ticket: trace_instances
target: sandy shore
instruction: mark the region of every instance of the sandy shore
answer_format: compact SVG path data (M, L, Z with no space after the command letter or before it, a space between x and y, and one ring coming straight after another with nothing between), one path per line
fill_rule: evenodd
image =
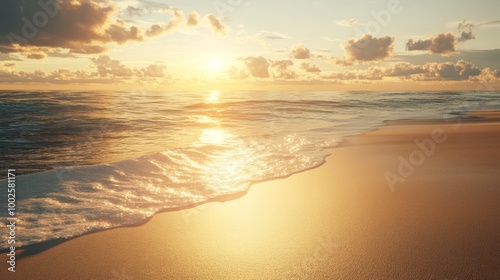
M222 203L209 203L191 209L159 214L145 224L137 227L115 229L79 237L46 250L17 259L16 273L8 273L5 253L0 257L2 264L0 279L443 279L500 279L500 112L482 112L477 119L457 119L453 122L433 121L415 121L393 122L375 131L349 138L339 147L330 150L331 155L323 166L285 179L256 184L244 197Z

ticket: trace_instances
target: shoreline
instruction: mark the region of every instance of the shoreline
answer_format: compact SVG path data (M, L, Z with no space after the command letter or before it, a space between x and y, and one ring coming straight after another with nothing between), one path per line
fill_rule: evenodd
M480 195L467 185L462 186L459 191L452 187L450 182L461 183L456 177L466 176L462 174L464 166L454 166L454 170L440 173L434 169L442 169L443 165L453 163L458 157L452 153L442 155L442 150L453 148L457 145L471 145L478 150L482 149L473 134L490 138L489 145L498 149L498 142L493 145L491 140L498 140L500 132L495 130L495 126L499 127L500 111L474 112L468 115L475 116L479 113L479 118L458 118L459 122L452 123L441 120L410 120L390 121L365 133L347 137L335 148L325 149L330 155L326 157L326 162L315 168L302 171L283 178L252 184L247 191L235 199L224 200L223 203L204 203L196 207L187 207L179 211L168 210L158 213L140 225L126 226L91 233L66 240L48 249L19 258L19 271L16 275L34 276L40 274L27 271L27 265L41 270L42 275L51 271L59 275L70 275L74 279L89 279L93 277L76 273L84 268L72 260L67 273L63 271L53 271L55 263L50 261L53 257L77 259L84 258L87 262L94 263L96 258L88 257L86 253L74 248L83 249L87 252L94 250L106 254L106 249L114 248L118 252L109 252L111 258L116 257L123 263L123 267L131 267L129 273L139 279L145 276L143 269L125 258L125 253L141 244L146 248L146 255L160 258L156 262L168 261L176 264L177 268L170 272L160 269L146 273L151 277L168 275L174 278L187 279L195 275L203 276L199 279L215 279L219 277L242 276L246 277L233 279L256 279L247 275L257 275L258 270L265 271L275 276L292 277L303 275L326 279L331 275L345 277L357 275L363 278L377 271L372 262L384 264L388 257L387 252L377 257L373 252L366 257L357 249L364 248L364 252L378 246L374 244L353 245L354 241L345 234L350 231L357 233L357 237L363 236L369 238L359 229L367 227L379 234L378 238L387 242L383 235L390 235L390 231L383 234L367 217L384 221L392 231L408 232L405 228L383 219L384 215L392 214L389 208L399 210L404 209L422 217L433 218L426 209L416 209L403 205L401 201L393 201L398 198L416 207L414 201L407 197L409 192L422 203L434 208L441 209L429 196L436 195L446 200L443 195L449 193L456 197ZM399 156L410 154L415 151L415 144L407 141L430 136L435 128L442 128L453 141L450 145L445 139L442 143L436 143L433 153L427 156L422 164L408 176L401 176L404 180L392 188L386 184L384 189L380 189L384 183L380 175L380 167L376 164L372 166L377 172L363 165L365 161L373 161L381 165L394 166ZM191 257L186 256L184 251L197 252L192 242L203 242L205 256L216 256L218 261L227 261L232 269L223 268L219 264L217 269L209 269L211 265L203 264L204 269L198 268L191 272L185 267L190 267ZM96 259L102 261L108 260L110 264L101 264L97 267L90 265L90 274L99 279L108 279L112 276L111 269L121 272L121 266L104 256ZM311 272L299 268L297 272L289 271L298 262L291 259L298 259L299 267L304 267L300 260L304 259L303 255L310 255L311 250L330 257L321 262L313 256L317 269ZM151 235L151 232L158 234L162 233L180 242L171 244L174 249L158 246L177 256L185 256L176 260L159 255L155 248L163 239ZM493 188L494 184L500 182L500 176L493 174L489 166L478 166L474 171L492 176L490 186L482 191L498 196L500 189ZM400 265L389 270L377 270L380 277L415 275L415 269ZM252 232L248 234L225 223L217 223L221 228L208 237L204 234L213 232L213 222L219 219L236 223ZM462 268L456 264L450 266L460 272L452 276L448 268L442 268L438 275L453 279L456 275L460 279L467 276ZM235 246L239 260L245 260L253 265L245 268L227 258L224 252L231 256L234 252L230 249ZM354 256L361 258L361 263L368 258L371 262L364 262L367 271L356 273L349 266L360 266L347 260L355 260ZM264 223L268 220L294 226L301 234L297 237L290 234L290 230L279 227L274 223ZM355 198L359 205L350 205L337 198L322 198L328 194L336 194L346 198ZM254 247L249 244L240 248L237 241L232 239L231 231L245 243L245 237L252 238ZM250 228L248 221L242 221L241 217L232 217L232 211L245 215L258 229ZM285 258L280 262L272 261L273 269L264 270L266 261L279 256ZM373 213L368 212L367 207L379 201L398 204L387 206L379 203ZM482 179L476 174L469 174L467 178L460 178L470 184ZM438 256L444 256L438 244L427 237L425 245L434 244ZM342 255L342 261L336 262L329 259L335 250ZM460 150L453 150L454 154L459 152L477 161L478 155ZM142 231L149 232L146 236L147 243L139 242L137 236ZM486 275L498 276L500 272L486 266ZM331 262L344 269L333 271L324 264ZM360 225L344 220L350 217L366 221ZM424 269L420 276L439 280L429 273L429 269ZM494 167L500 166L499 158L485 161ZM425 263L435 269L437 265L432 262L412 260L419 264ZM289 242L301 245L298 247L277 246ZM316 184L309 193L303 186L312 184ZM416 249L401 241L399 247ZM388 250L394 253L402 254L403 259L408 256L397 250ZM113 240L115 234L125 239L125 241ZM337 187L333 188L329 182L333 177ZM207 244L208 240L218 243L219 247ZM449 205L456 207L457 201L448 201ZM264 210L254 209L262 204L266 206ZM266 246L274 247L276 252L266 250ZM169 228L168 225L178 226L179 231ZM423 222L421 217L417 221L410 219L410 223ZM259 251L247 256L244 251ZM455 239L465 238L459 234L454 234ZM417 189L406 188L408 185L421 187ZM369 188L361 186L372 184L377 187ZM327 222L319 220L318 216L324 216ZM147 268L153 265L139 261ZM395 168L386 169L397 175ZM330 210L337 214L332 217L328 215ZM461 228L456 224L450 224L452 228ZM498 227L490 230L499 234ZM443 231L447 232L437 224L433 225ZM302 197L308 201L302 206ZM448 180L440 179L443 173ZM494 236L490 236L490 242L495 241ZM306 223L310 227L297 226ZM337 221L340 229L333 226ZM461 250L451 246L447 249ZM329 241L331 246L322 246ZM456 213L465 214L454 208ZM424 256L431 260L433 256ZM498 245L490 243L493 248ZM347 162L339 162L339 158ZM480 197L488 202L488 198ZM279 198L287 198L283 202ZM485 208L494 206L487 204ZM254 239L257 235L262 239ZM329 179L330 174L336 175ZM480 155L486 155L483 150ZM109 245L115 244L116 248Z

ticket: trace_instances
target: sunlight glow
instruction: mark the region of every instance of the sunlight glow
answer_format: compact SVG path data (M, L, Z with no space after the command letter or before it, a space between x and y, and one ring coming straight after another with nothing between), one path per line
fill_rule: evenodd
M235 149L226 149L222 147L235 145L235 135L224 129L217 128L203 129L199 141L203 144L213 145L217 147L207 160L203 166L204 170L203 180L208 188L212 188L220 190L224 189L231 193L244 190L249 185L235 182L244 182L248 181L248 172L244 172L249 167L250 151L243 145L237 144L241 148Z
M212 58L210 61L210 68L212 71L219 72L221 70L222 66L222 64L220 60L216 58Z
M204 130L203 130L201 135L199 139L201 143L208 144L220 145L224 143L227 139L231 137L231 134L224 130L220 129L206 129Z
M210 96L206 98L206 102L211 103L217 103L219 101L219 97L220 93L218 90L215 90L211 92Z

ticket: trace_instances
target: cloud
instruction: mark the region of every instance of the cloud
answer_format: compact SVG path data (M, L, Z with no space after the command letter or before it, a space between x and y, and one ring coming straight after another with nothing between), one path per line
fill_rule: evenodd
M436 53L444 55L449 55L455 53L456 51L455 47L457 43L456 37L451 33L441 33L427 40L423 40L413 41L411 38L406 44L406 49L409 51L422 50L427 50L431 53Z
M311 55L310 50L305 47L301 44L298 44L292 47L291 55L289 55L293 58L298 59L307 59L311 58Z
M322 76L324 79L347 80L381 80L385 77L397 77L404 80L423 81L474 81L479 80L482 75L482 80L495 80L500 73L497 69L493 71L487 68L482 71L470 62L460 60L455 63L450 62L440 63L427 63L423 65L416 65L406 62L400 63L387 67L370 67L366 70L357 70L329 73Z
M423 65L415 65L406 62L393 65L384 69L384 76L397 77L421 81L461 81L468 80L481 74L481 70L472 63L464 60L460 60L455 63L451 62L437 63L427 63Z
M432 40L422 40L414 41L413 39L409 39L409 40L406 44L406 50L410 51L421 50L429 50L432 44Z
M173 17L165 24L163 25L156 24L151 26L146 32L147 37L155 37L163 34L170 33L174 32L179 29L181 24L184 20L185 16L183 12L177 9L172 9L171 12Z
M476 25L476 24L468 22L464 20L465 21L460 22L458 26L458 29L461 30L467 29L469 30L477 26Z
M442 80L469 80L469 77L477 76L482 72L475 65L469 62L460 59L457 63L453 63L449 62L445 63L429 63L425 65L425 69L432 75L426 75L427 78L436 78Z
M9 1L0 1L0 53L19 53L24 55L28 58L38 59L42 58L41 48L45 48L45 55L50 52L61 52L85 54L100 54L106 52L112 45L122 45L131 42L142 42L148 38L170 33L179 30L186 19L182 11L173 7L148 1L141 1L139 7L127 6L122 12L130 16L141 16L148 13L157 12L171 14L171 18L163 23L158 23L143 27L120 18L118 6L111 1L85 0L75 0L71 1L55 0L26 1L22 0L11 0ZM207 15L214 34L222 35L227 33L228 27L222 24L212 15ZM198 13L192 11L185 23L186 27L197 27L200 21Z
M377 67L371 67L366 70L355 70L351 71L335 72L331 73L321 76L325 79L342 80L383 80L384 69Z
M11 69L16 64L5 64L6 69L0 68L0 82L20 83L24 84L31 83L46 83L59 84L82 83L98 83L103 84L135 82L140 81L158 81L158 79L164 80L170 78L165 72L166 68L164 65L154 64L142 68L130 67L124 64L120 61L112 58L106 55L101 56L89 59L92 65L93 71L71 70L63 68L47 73L37 70L32 72L20 71L15 71Z
M486 68L485 68L481 71L480 75L472 77L471 80L478 82L500 82L500 70L496 69L497 70L493 70L488 67Z
M294 62L291 60L278 60L274 61L263 57L247 57L240 60L243 62L243 67L233 66L227 73L230 79L264 78L268 82L283 80L289 80L292 84L295 82L311 82L313 79L315 83L331 83L331 81L349 81L358 82L381 81L387 78L397 78L406 81L444 82L455 81L482 82L495 82L500 81L500 70L493 70L489 68L480 69L472 63L464 60L459 60L455 62L431 63L426 63L422 65L417 65L406 62L401 62L387 67L375 66L371 66L365 70L356 70L333 72L322 72L313 62L302 62L299 67L307 73L321 73L321 75L316 75L311 79L312 75L300 75L293 71Z
M331 63L341 66L350 66L362 63L369 63L382 61L388 59L393 55L394 51L393 49L394 37L387 36L381 37L375 37L370 34L364 34L359 40L351 39L345 42L343 46L344 52L344 57L335 57L327 55L316 55L315 57L319 58Z
M259 57L245 57L240 60L244 62L245 70L242 70L235 66L231 68L228 72L228 76L231 78L237 78L241 79L250 77L259 78L287 79L295 79L299 77L296 72L288 68L294 65L293 61L289 60L280 60L272 61L261 56Z
M441 54L446 56L452 54L457 53L456 48L457 44L465 42L476 38L470 29L475 25L464 23L459 23L459 29L469 28L469 31L462 31L458 37L451 33L441 33L430 38L426 40L421 40L415 41L411 39L406 43L406 49L409 51L423 51L427 50L431 53Z
M279 61L275 61L271 62L270 67L271 65L271 71L273 75L273 78L284 79L294 79L298 77L298 75L293 71L287 68L295 64L290 60L277 60Z
M230 29L229 27L225 25L215 16L211 14L207 14L205 18L206 18L209 24L211 30L214 35L220 36L224 36L228 34Z
M280 40L289 38L289 37L283 34L276 32L263 31L261 32L260 32L254 36L251 37L253 37L257 40Z
M269 71L268 69L270 65L269 61L265 58L261 56L259 57L247 57L242 59L244 63L251 75L251 76L259 78L266 78L270 77Z
M236 66L232 66L227 72L228 77L231 79L245 79L249 77L250 76L248 72L246 69L242 69Z
M458 39L458 42L465 42L469 40L475 39L477 38L473 35L472 31L467 31L469 32L463 31Z
M301 65L301 69L302 69L306 72L313 73L317 73L321 72L320 68L314 63L310 62L303 62Z
M358 20L354 18L352 18L348 20L341 20L335 21L336 25L346 27L351 27L355 26L358 22Z
M157 64L153 64L143 68L142 68L139 70L142 74L143 78L144 77L161 78L166 76L165 69L166 71L166 66Z
M122 64L119 60L115 60L106 55L102 55L98 57L90 59L93 64L97 69L97 71L100 77L106 77L110 76L119 77L130 77L135 76L137 72L133 69L126 66Z
M424 66L418 65L414 65L410 63L404 62L400 63L398 63L385 69L384 74L385 76L394 77L408 77L412 75L419 74L423 74L428 72L428 71Z
M450 33L443 33L436 36L434 36L431 40L431 45L429 46L429 50L431 53L450 54L455 52L455 44L456 44L454 35Z
M200 24L200 16L197 11L192 11L189 15L187 20L186 25L188 28L198 27Z
M126 10L126 12L129 16L133 17L134 16L142 16L144 13L145 12L141 9L136 7L130 6L128 6Z
M252 41L256 41L261 43L264 47L270 47L269 41L273 41L280 40L288 39L289 37L283 34L276 32L264 31L263 31L251 36L245 36L240 39L244 43Z
M32 59L39 60L44 59L48 56L44 53L30 53L26 55L27 58Z
M462 60L469 61L473 61L476 66L482 68L489 67L493 69L500 69L500 60L497 58L500 57L500 49L493 49L491 50L464 50L459 53L453 54L454 61ZM437 54L433 55L430 55L426 53L414 55L415 54L406 54L402 53L393 57L394 61L404 61L409 62L416 65L422 65L429 62L442 63L450 61L450 57Z
M0 41L0 45L9 48L14 52L29 52L30 47L64 48L71 51L75 49L93 49L89 47L101 46L112 43L121 44L131 41L143 41L142 30L136 26L129 26L122 20L112 18L117 8L113 6L107 6L92 0L68 1L29 1L13 0L0 2L0 11L7 12L8 16L2 16L2 23L0 27L0 37L7 38ZM102 52L102 47L94 49Z
M353 39L349 40L344 43L344 58L333 59L333 62L338 65L344 66L348 66L360 63L374 62L386 60L393 55L393 47L394 37L387 36L381 37L374 37L370 34L365 34L358 40Z
M491 21L487 22L479 23L473 23L463 20L465 21L460 22L458 26L459 30L471 30L472 28L481 27L495 26L496 25L500 26L500 20Z

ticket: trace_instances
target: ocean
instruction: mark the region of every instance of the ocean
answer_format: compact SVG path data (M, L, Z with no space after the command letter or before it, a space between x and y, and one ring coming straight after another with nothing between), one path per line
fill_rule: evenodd
M3 175L0 182L0 212L7 217L7 169L16 169L16 189L17 247L60 238L69 238L104 229L142 223L158 212L196 204L223 196L245 192L253 183L282 177L320 166L328 155L324 148L335 147L347 136L371 130L388 120L405 119L444 119L463 118L466 111L500 109L499 92L347 92L325 91L298 92L274 91L249 91L231 92L208 90L176 92L91 92L57 91L46 92L0 91L0 164ZM1 236L0 249L7 249L7 236Z

